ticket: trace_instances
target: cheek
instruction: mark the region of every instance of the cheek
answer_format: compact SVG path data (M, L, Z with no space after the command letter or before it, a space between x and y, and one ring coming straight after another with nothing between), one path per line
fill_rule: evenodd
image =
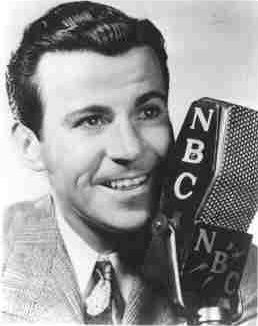
M101 152L91 152L90 154L86 156L88 160L81 160L81 162L77 164L76 175L74 181L77 187L82 188L84 188L88 186L92 186L94 182L94 178L98 171L101 165L102 160L102 156Z
M161 126L159 127L151 128L147 128L142 132L142 136L144 140L148 145L148 147L153 149L160 157L164 157L167 153L170 142L171 144L172 134L172 129L168 126Z
M42 148L42 156L49 174L53 174L60 170L61 171L64 167L69 166L69 162L72 161L72 156L75 154L71 150L68 143L64 141L59 141L58 139L58 135L51 141L45 140L43 145Z
M49 174L56 178L63 178L63 182L67 181L73 183L82 175L91 175L95 172L100 161L102 156L102 151L96 142L90 142L89 140L75 139L71 137L61 137L57 134L54 140L48 141L45 142L42 148L42 155L47 169Z

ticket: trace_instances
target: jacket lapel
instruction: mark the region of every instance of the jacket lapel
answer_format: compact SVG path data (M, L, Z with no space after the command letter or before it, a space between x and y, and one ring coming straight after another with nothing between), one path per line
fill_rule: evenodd
M10 218L12 222L9 227L8 234L9 251L7 259L3 269L3 275L2 280L5 306L3 308L4 313L10 316L14 316L14 320L31 321L44 321L61 322L66 321L75 322L83 322L80 296L70 260L64 247L62 239L60 235L54 215L51 198L48 196L34 203L26 203L21 207L12 208Z
M133 289L132 289L122 322L124 324L132 324L136 325L149 324L167 324L168 319L170 322L174 319L171 314L171 310L168 303L159 293L152 290L151 286L146 283L139 276L135 280Z
M74 320L83 323L83 305L80 294L77 282L75 278L75 274L69 257L64 246L62 238L58 244L57 253L53 261L52 271L51 275L53 279L57 286L57 288L62 294L62 296L74 317Z
M133 282L133 285L125 310L122 322L122 324L140 324L139 321L141 314L142 307L144 300L145 292L145 288L140 278L136 277L135 278Z

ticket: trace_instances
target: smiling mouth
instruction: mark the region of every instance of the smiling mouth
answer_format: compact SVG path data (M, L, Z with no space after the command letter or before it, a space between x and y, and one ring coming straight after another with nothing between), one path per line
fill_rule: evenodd
M128 178L116 180L112 180L104 182L103 185L109 188L116 190L121 190L126 191L130 190L135 189L141 186L147 182L149 178L149 174L148 176L147 174L142 176L133 178Z

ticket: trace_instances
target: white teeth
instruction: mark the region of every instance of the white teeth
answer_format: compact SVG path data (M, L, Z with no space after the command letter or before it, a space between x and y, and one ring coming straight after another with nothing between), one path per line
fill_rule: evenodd
M108 185L110 187L114 189L123 189L130 188L130 187L139 185L145 182L147 178L147 175L145 175L143 176L131 179L123 179L109 182Z

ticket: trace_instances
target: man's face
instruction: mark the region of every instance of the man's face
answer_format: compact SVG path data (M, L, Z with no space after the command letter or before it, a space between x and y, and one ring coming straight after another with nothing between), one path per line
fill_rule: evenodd
M75 215L85 222L86 226L92 224L118 231L133 230L143 226L151 215L150 211L154 201L154 184L157 177L156 169L167 153L171 132L168 116L166 91L158 60L153 51L145 46L131 50L124 54L113 57L87 51L79 51L48 53L42 56L35 77L39 85L44 107L43 132L41 143L42 156L52 186L58 198L65 208L65 214L68 219Z

